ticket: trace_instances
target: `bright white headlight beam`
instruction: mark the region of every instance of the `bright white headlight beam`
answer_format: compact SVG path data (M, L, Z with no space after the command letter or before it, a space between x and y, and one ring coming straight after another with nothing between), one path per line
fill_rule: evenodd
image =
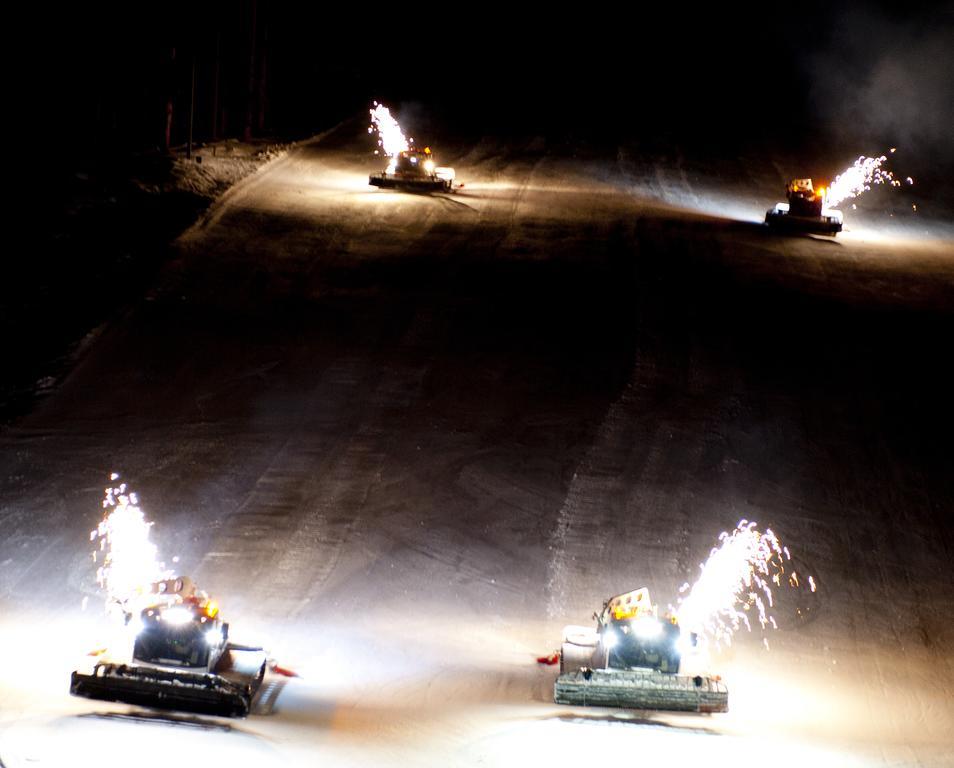
M175 626L180 626L191 622L193 618L193 613L189 609L181 607L172 607L162 612L161 617L163 621Z
M642 639L651 639L660 635L662 631L662 625L658 619L651 617L643 617L632 621L632 628L635 635Z

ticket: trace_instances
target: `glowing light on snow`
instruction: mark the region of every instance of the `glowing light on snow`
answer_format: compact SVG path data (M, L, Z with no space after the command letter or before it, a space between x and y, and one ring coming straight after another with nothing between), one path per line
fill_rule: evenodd
M827 191L825 202L827 206L835 206L849 198L855 198L877 185L885 185L895 187L901 186L901 182L895 179L893 172L885 169L882 165L887 161L887 156L883 155L878 157L870 157L860 156L853 165L837 176ZM906 182L913 185L913 178L907 177Z
M414 140L405 136L399 124L387 107L374 101L374 107L370 109L371 123L368 129L369 134L378 133L378 145L387 157L393 157L404 151L408 151Z
M107 594L107 604L116 603L124 604L148 591L151 584L174 575L158 559L157 547L149 539L152 523L147 521L136 494L130 491L124 482L117 486L106 488L103 502L104 518L90 534L90 541L98 541L98 550L93 553L94 561L102 562L97 571L97 581ZM115 473L111 475L111 482L120 478Z
M771 529L759 532L755 522L742 520L731 533L724 532L719 535L720 545L712 549L707 560L700 565L701 574L694 584L685 583L679 592L688 594L681 598L675 611L682 629L711 637L718 647L731 644L734 633L742 626L751 631L750 615L754 612L762 629L770 627L777 629L777 624L770 612L774 604L772 586L781 587L783 576L790 586L797 587L800 583L798 574L789 566L791 555ZM811 588L815 590L814 578L808 577Z

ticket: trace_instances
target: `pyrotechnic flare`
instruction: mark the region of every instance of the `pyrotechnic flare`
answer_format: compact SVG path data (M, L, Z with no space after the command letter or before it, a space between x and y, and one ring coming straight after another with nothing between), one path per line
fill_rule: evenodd
M374 107L370 110L371 124L368 129L368 133L378 132L378 145L387 157L395 157L401 152L408 151L414 140L405 136L398 122L391 114L389 108L374 101Z
M755 522L741 520L732 533L721 532L719 546L712 549L707 560L700 565L701 574L693 585L685 584L680 590L686 596L680 598L676 612L682 630L708 635L718 646L731 644L732 636L743 625L751 632L749 616L753 608L761 628L778 627L770 612L773 606L772 584L781 586L783 577L792 588L799 585L799 576L789 565L791 558L788 548L783 546L772 530L758 531ZM811 589L815 591L815 580L808 576Z
M120 483L117 487L106 487L103 503L104 518L90 534L90 540L99 542L98 551L93 551L94 559L102 563L97 571L97 581L107 594L107 605L116 603L124 604L148 591L151 584L173 576L158 559L157 547L149 539L152 523L147 521L136 494L128 490L126 483ZM114 481L120 477L114 473L110 479Z
M882 168L887 159L886 154L876 158L861 156L855 161L853 165L837 176L827 191L825 202L828 207L833 207L848 198L854 198L871 189L872 185L888 185L894 187L901 186L901 182L895 179L893 172ZM913 179L907 177L908 184L913 184Z

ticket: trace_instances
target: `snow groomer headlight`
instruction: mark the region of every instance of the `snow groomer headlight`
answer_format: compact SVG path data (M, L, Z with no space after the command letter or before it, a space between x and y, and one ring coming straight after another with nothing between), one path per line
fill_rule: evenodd
M632 623L632 630L635 635L641 639L646 640L654 638L658 636L662 633L662 625L659 620L653 617L643 617L635 619Z
M181 607L174 607L166 610L161 614L162 620L174 626L180 626L189 623L193 618L193 613L189 609Z

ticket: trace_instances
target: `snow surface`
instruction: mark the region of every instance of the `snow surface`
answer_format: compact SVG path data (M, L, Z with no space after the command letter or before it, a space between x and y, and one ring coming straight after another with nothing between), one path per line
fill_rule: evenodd
M377 169L360 130L349 126L289 153L231 189L179 243L178 255L134 312L102 334L62 386L30 415L0 435L0 648L0 757L7 768L21 766L316 765L598 765L628 755L646 764L816 766L954 766L954 591L950 573L953 487L945 441L952 418L949 371L954 249L949 241L866 229L831 239L776 237L755 223L775 199L771 183L745 201L729 168L695 186L685 168L628 149L579 159L546 144L485 140L441 154L467 186L458 195L420 196L371 189L366 174ZM584 624L606 596L644 585L663 603L692 575L718 535L744 517L771 525L821 586L810 603L778 600L779 632L745 635L715 660L730 689L730 714L708 717L561 707L552 704L553 669L534 660L557 647L565 624ZM300 678L270 677L251 717L236 722L70 698L68 674L103 635L88 539L110 471L119 471L139 494L162 551L218 599L236 640L262 643Z

